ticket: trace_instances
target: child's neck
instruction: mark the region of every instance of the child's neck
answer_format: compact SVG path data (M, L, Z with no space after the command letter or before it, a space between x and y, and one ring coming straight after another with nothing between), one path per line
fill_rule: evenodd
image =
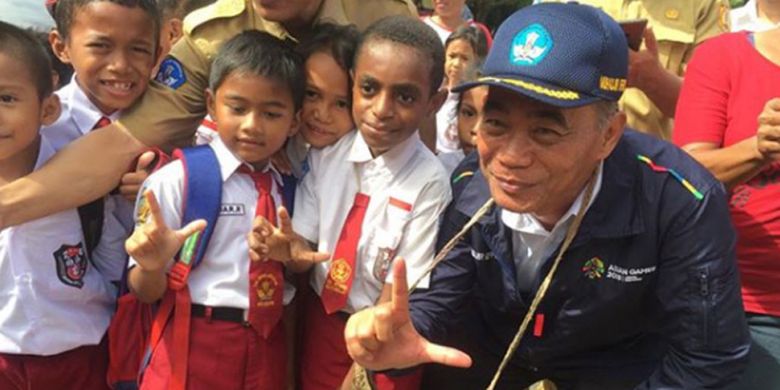
M253 162L245 162L249 165L252 166L255 171L257 172L261 172L266 169L266 168L269 164L270 160L266 159L264 160Z
M33 171L39 154L40 142L40 136L38 136L35 141L31 142L26 148L11 156L6 159L0 161L0 185L3 185L25 176Z

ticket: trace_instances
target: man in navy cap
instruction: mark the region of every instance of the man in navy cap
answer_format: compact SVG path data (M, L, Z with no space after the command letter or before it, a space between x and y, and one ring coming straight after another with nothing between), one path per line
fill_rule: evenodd
M393 301L352 315L346 329L347 348L356 362L371 370L399 369L431 362L469 369L436 367L436 388L471 389L487 387L503 359L506 364L497 387L519 389L546 378L562 389L719 388L734 379L742 370L749 348L734 254L735 239L722 185L682 151L656 138L625 129L625 115L616 107L627 82L626 40L618 24L597 8L570 3L533 5L516 12L500 26L479 80L459 87L487 89L477 128L477 155L466 159L456 171L452 202L444 217L439 241L444 244L478 213L486 210L431 273L429 287L408 296L403 261L395 261ZM517 334L520 342L503 358ZM524 332L517 331L525 320Z

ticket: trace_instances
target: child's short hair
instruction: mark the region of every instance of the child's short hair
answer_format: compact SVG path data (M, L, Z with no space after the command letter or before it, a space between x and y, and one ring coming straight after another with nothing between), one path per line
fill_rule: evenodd
M390 16L382 19L369 26L364 33L356 51L356 62L363 47L373 41L386 40L404 45L419 51L424 58L430 58L431 64L430 74L431 94L435 93L441 86L444 75L444 49L440 39L434 30L418 19L405 16Z
M133 8L138 7L145 11L153 22L154 28L154 42L159 41L161 18L160 13L155 0L57 0L54 10L54 17L57 29L62 38L66 40L69 36L75 14L77 10L92 2L105 1L113 3L129 8Z
M488 51L488 41L484 32L478 27L471 25L463 25L450 34L446 40L444 45L445 49L453 42L459 40L463 40L470 44L476 55L477 62L481 64L487 55Z
M43 46L31 33L10 24L0 21L0 52L23 63L29 71L37 90L38 95L41 100L52 94L53 90L52 68L50 59Z
M355 25L339 25L331 23L322 23L315 26L310 37L304 40L298 45L297 50L301 55L305 59L317 52L325 52L331 56L342 69L348 72L352 69L355 56L355 52L360 38L360 34Z
M74 71L71 65L62 62L54 53L52 47L49 43L49 33L41 31L33 30L27 29L39 42L44 48L50 59L53 71L57 74L59 81L58 85L54 85L54 89L57 90L69 83L73 75Z
M306 82L302 57L287 43L267 33L255 30L247 30L232 38L223 44L216 55L211 67L209 82L209 88L214 94L226 78L233 72L247 73L280 81L287 85L293 98L296 111L300 109L304 98Z

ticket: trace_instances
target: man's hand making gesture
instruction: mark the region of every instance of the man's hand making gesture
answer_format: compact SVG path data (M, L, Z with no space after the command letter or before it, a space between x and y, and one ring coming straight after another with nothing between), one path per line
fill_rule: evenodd
M400 369L414 366L425 363L436 363L458 367L469 367L472 359L463 352L456 349L431 343L418 333L411 322L408 300L409 296L407 284L405 262L398 258L393 265L393 281L391 301L360 311L349 318L345 330L345 336L348 352L354 361L366 368L373 370Z

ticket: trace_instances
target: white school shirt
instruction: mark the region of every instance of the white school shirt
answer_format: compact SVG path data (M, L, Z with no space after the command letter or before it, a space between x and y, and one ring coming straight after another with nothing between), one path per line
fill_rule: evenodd
M569 227L574 220L583 202L586 189L583 189L570 207L549 232L532 213L516 213L505 209L501 210L501 218L503 223L512 230L513 254L517 277L518 285L521 291L529 291L536 278L543 263L562 243ZM599 167L590 201L586 207L586 211L590 208L600 191L602 179L602 163Z
M437 134L436 143L436 149L437 153L451 153L460 150L460 143L457 126L458 122L458 118L456 110L460 94L449 92L445 101L436 114L436 130Z
M436 32L440 39L443 45L445 44L448 37L453 31L446 28L433 21L432 16L425 16L420 18L424 23L432 28Z
M59 118L52 124L41 129L41 134L46 137L57 152L72 142L92 131L97 122L105 115L90 101L86 94L78 84L74 75L70 82L59 90L55 92L60 99L62 108ZM99 245L92 257L113 261L113 267L104 273L112 280L120 280L126 263L127 256L124 250L124 242L132 232L133 226L133 204L119 194L105 196L104 201L104 215L103 230L100 241L106 245ZM113 123L119 116L121 112L117 111L107 116Z
M0 353L25 354L48 356L64 352L82 346L99 344L106 331L113 312L117 291L100 270L112 265L98 263L96 259L89 259L84 246L84 239L78 214L76 209L70 209L0 231ZM54 149L43 136L39 154L35 167L38 168L54 154Z
M346 135L335 144L320 150L311 150L309 157L310 169L297 188L293 225L295 232L311 242L317 243L319 251L333 254L335 247L356 193L363 192L371 197L362 225L355 265L355 275L344 311L351 313L375 304L385 283L393 283L389 265L396 255L406 259L408 283L412 283L423 273L434 257L434 247L438 229L438 219L451 197L447 174L436 158L423 144L416 133L375 159L360 133L356 131ZM314 265L311 285L319 294L322 290L331 262L327 261ZM419 286L426 289L428 282L427 276Z
M733 9L729 12L731 31L735 32L745 30L755 32L760 32L772 29L780 26L780 24L774 24L767 20L759 18L758 13L757 5L754 0L749 0L741 7Z
M52 124L41 129L41 134L45 135L48 139L55 151L59 151L68 144L93 130L96 123L104 116L108 117L113 122L119 117L120 113L118 111L106 116L89 99L85 93L78 84L74 75L70 82L54 93L60 98L62 110L59 118Z
M192 303L215 307L230 307L242 309L249 309L249 250L247 236L251 230L256 208L258 192L250 175L238 173L239 167L245 164L229 150L220 137L216 137L209 145L214 151L219 162L223 182L220 214L202 261L189 275L188 284ZM138 224L139 208L144 202L142 195L146 190L152 190L160 206L163 219L172 230L181 228L183 196L184 172L182 161L175 160L149 176L139 194L135 215ZM282 206L281 177L270 165L263 170L272 172L272 197L276 207ZM285 283L284 304L290 303L296 291L290 283ZM136 265L136 261L131 256L129 267ZM174 265L174 259L170 260L168 267Z

